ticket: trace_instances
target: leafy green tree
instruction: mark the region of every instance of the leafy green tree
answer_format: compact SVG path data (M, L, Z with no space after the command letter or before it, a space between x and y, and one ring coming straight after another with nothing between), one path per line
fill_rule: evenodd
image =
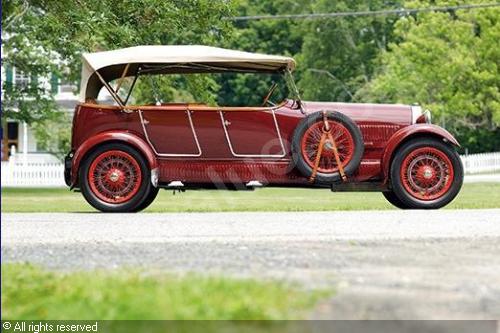
M233 24L235 28L231 37L226 44L227 47L245 51L288 56L294 56L299 53L302 47L302 22L295 20L254 20L250 21L237 21ZM284 98L289 94L284 81L276 76L252 75L243 74L235 75L231 78L224 77L218 82L221 86L218 103L226 105L260 105L264 97L261 92L266 93L274 82L279 84L279 89L274 96L274 102ZM268 15L302 13L310 10L312 4L312 0L236 0L235 5L234 16Z
M7 81L2 84L2 120L6 117L30 123L44 118L58 109L51 96L50 88L37 84L37 79L43 76L50 77L50 73L58 71L55 65L56 57L50 50L44 48L44 43L36 38L30 38L31 28L39 23L40 13L36 12L28 1L13 0L2 2L2 65L6 73ZM15 65L16 71L31 77L31 84L21 86L12 84L12 70Z
M80 73L80 56L82 52L92 52L145 44L202 44L226 47L253 52L294 56L298 63L296 77L303 98L315 100L420 103L433 111L435 120L452 131L472 151L500 150L500 100L499 85L500 33L498 8L441 13L433 12L410 15L367 16L312 20L262 20L233 22L221 18L231 16L318 13L454 5L465 1L445 0L373 0L365 2L350 0L244 0L222 1L200 0L85 0L54 1L50 0L7 0L2 2L3 44L4 65L14 66L34 78L48 77L52 72L77 84ZM166 101L189 100L226 105L258 105L276 77L267 77L235 74L229 77L194 75L189 78L162 78L157 80L158 95ZM29 85L21 87L3 84L3 116L37 124L38 133L44 120L58 121L57 107L51 95L50 86ZM149 80L140 80L135 90L136 102L151 102L156 99ZM287 89L281 89L274 95L274 102L287 95Z
M392 32L394 23L398 20L398 16L359 16L357 17L349 17L309 20L304 21L303 28L303 39L301 51L297 58L299 65L299 85L305 99L333 101L353 101L356 91L371 80L376 65L375 60L380 52L385 50L389 42L393 39ZM374 0L366 2L358 1L341 1L315 0L311 10L316 13L341 12L377 10L401 7L401 1Z
M374 79L355 95L364 101L412 103L418 102L433 111L435 121L452 131L471 152L500 150L500 79L499 70L500 48L500 11L496 9L481 9L472 11L439 12L421 13L416 17L401 18L396 25L394 35L401 41L391 43L388 51L380 55L380 66ZM414 1L409 5L421 7L427 4L423 1ZM437 5L449 5L449 1L439 1Z
M37 84L37 78L48 77L54 74L71 82L78 83L81 69L80 57L83 52L93 52L139 45L162 44L195 44L218 45L231 34L231 23L220 18L232 15L232 3L225 1L197 0L137 0L131 1L109 0L75 0L63 1L41 0L7 0L2 2L2 43L4 67L18 70L31 76L33 84L23 87L6 84L2 85L3 100L2 107L2 122L7 118L26 122L35 126L35 133L40 144L49 151L66 150L69 144L69 130L60 127L62 115L51 93L51 86ZM202 95L215 82L207 78L200 78L188 83ZM140 95L151 100L153 92L149 86L139 85ZM44 130L53 132L49 138ZM168 85L161 90L169 90Z
M221 18L232 14L232 3L225 1L197 0L141 0L131 1L109 0L63 1L41 0L7 0L2 3L4 11L2 13L3 29L2 44L5 62L34 77L46 76L55 71L59 77L64 76L71 81L78 82L81 68L80 56L84 52L93 52L139 45L164 44L197 44L218 45L231 33L231 23ZM3 116L32 123L49 119L57 108L49 92L35 85L20 90L11 86L4 86Z
M37 148L51 153L61 160L63 160L64 156L67 154L71 147L71 128L72 120L69 114L64 112L52 113L50 117L43 122L36 122L32 124L37 140Z
M216 105L217 95L220 87L216 79L213 75L199 74L173 74L169 75L146 75L138 77L136 85L133 89L131 95L131 104L172 103L204 103L210 105ZM128 92L129 87L125 85L124 90Z

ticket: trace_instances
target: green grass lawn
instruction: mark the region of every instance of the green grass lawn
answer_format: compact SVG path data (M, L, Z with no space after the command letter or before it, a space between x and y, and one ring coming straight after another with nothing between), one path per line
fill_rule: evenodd
M29 320L68 319L88 320L137 319L143 320L152 319L196 319L201 320L224 319L245 320L262 319L302 319L319 300L331 293L324 291L304 291L298 287L276 282L264 282L245 279L235 279L216 277L204 277L196 275L171 275L159 272L147 273L137 270L122 270L66 273L49 271L26 264L3 264L1 287L2 319Z
M199 212L222 211L311 211L393 209L380 193L353 192L347 193L333 193L326 189L301 189L266 188L253 191L188 191L174 194L168 190L161 190L155 201L145 212ZM95 211L92 207L87 204L80 193L71 192L67 189L15 189L3 188L2 193L2 212L84 212ZM447 208L454 209L477 208L500 208L500 184L481 184L465 184L460 194Z

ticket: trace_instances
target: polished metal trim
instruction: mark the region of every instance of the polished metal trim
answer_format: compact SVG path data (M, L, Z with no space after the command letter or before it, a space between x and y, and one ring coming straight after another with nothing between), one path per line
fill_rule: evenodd
M425 120L427 124L432 124L432 114L430 110L426 109L423 113L425 117Z
M223 111L219 110L220 117L225 134L227 142L231 152L234 157L240 157L263 158L281 158L286 156L286 153L277 120L274 109L271 110L276 130L280 143L282 151L282 154L244 154L239 154L234 151L224 118Z
M175 188L184 187L184 184L180 181L172 181L166 186L169 187L173 187Z
M202 155L202 153L198 138L195 130L191 115L191 111L189 110L186 111L187 113L192 132L198 151L198 153L194 154L181 154L159 153L152 143L147 132L146 127L146 121L143 116L143 110L138 110L141 122L142 127L147 141L156 155L162 157L198 157Z
M260 182L256 180L251 180L253 181L249 181L245 186L248 187L263 187L263 184Z
M159 179L159 169L157 168L155 168L151 170L151 182L154 187L158 187Z

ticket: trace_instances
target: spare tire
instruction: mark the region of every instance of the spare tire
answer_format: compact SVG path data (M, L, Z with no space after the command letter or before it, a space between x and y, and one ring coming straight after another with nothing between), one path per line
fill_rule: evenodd
M327 112L326 116L330 126L330 132L337 146L340 159L345 175L349 176L353 174L359 166L364 150L364 144L361 132L355 122L345 115L339 112ZM313 172L319 145L324 127L323 111L310 114L300 121L295 130L292 139L292 156L296 167L304 176L310 178ZM333 150L333 145L328 139L323 146L323 151L321 155L315 178L316 184L330 184L339 181L341 177Z

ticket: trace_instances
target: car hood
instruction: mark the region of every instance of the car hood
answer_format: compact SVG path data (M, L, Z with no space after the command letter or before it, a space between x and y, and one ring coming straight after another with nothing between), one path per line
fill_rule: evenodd
M306 113L311 113L319 111L337 111L345 114L358 122L372 122L395 123L403 125L408 125L412 123L412 108L410 105L394 104L379 104L357 103L320 102L306 101L301 102Z

